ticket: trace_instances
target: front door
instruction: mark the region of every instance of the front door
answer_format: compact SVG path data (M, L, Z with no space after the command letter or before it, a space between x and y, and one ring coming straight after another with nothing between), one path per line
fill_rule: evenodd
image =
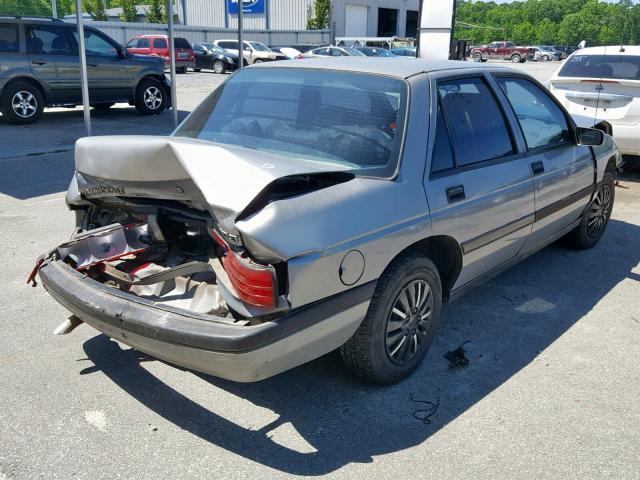
M81 86L79 61L72 44L71 29L63 26L41 24L43 25L27 25L25 33L29 60L32 73L45 87L48 91L48 103L75 103L81 100Z
M520 125L528 150L527 156L533 176L535 192L535 223L527 247L535 248L569 225L578 220L589 201L595 187L594 168L594 158L591 148L577 145L570 124L563 111L549 93L528 78L509 75L496 76L497 81L512 107Z
M126 100L132 95L133 66L128 64L125 58L121 56L119 46L94 29L86 29L84 34L90 102ZM73 30L74 40L77 46L77 31Z
M528 161L520 152L522 148L508 127L506 106L498 101L489 78L481 74L462 78L450 79L445 77L432 79L432 103L439 106L430 123L435 127L429 174L425 187L432 219L433 233L453 236L463 249L463 269L453 288L457 288L503 264L516 256L524 245L530 233L534 219L534 201L533 184Z

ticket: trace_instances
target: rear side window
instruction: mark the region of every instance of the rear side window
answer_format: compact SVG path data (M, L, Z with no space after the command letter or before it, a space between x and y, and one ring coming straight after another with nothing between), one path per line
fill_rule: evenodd
M453 144L456 164L459 167L497 158L514 153L514 149L504 116L490 89L482 78L464 78L466 79L451 80L438 83L438 91L444 115L450 128L451 138Z
M510 102L517 117L529 149L564 143L569 139L569 128L565 116L561 110L546 93L530 81L523 79L498 77L497 80Z
M68 33L66 28L57 26L41 25L27 26L27 45L28 53L35 54L73 55L69 38Z
M438 104L438 110L436 128L436 134L434 147L431 164L431 172L436 173L454 168L454 162L452 145L445 119L441 106Z
M581 77L626 80L640 80L640 56L624 55L586 55L576 54L566 60L558 75L560 77L570 77L577 78Z
M166 39L162 38L157 38L153 39L153 48L158 49L166 49L168 45Z
M187 49L191 49L191 44L184 38L183 38L178 37L174 38L174 47L176 48Z
M226 49L238 49L238 43L234 41L220 41L222 42L218 42L218 45L223 48Z
M18 30L17 25L13 24L0 24L0 52L18 52Z

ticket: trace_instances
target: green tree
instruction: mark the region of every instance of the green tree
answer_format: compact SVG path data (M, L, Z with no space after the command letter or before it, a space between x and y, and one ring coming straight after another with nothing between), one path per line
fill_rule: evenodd
M149 6L147 10L147 19L149 23L163 24L167 23L168 20L165 6L165 2L162 0L151 0Z
M84 10L91 16L93 20L100 21L107 21L108 17L105 10L105 3L101 0L83 0L83 6Z
M121 20L125 22L136 22L137 20L136 0L118 0L117 5L122 9Z
M330 0L314 0L313 7L309 5L307 13L307 28L312 30L319 29L326 29L330 27L331 17L331 4Z

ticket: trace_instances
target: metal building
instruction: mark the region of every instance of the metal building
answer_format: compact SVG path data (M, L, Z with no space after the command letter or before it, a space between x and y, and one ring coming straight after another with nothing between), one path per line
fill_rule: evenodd
M336 36L400 36L415 37L417 33L418 21L419 0L332 0ZM313 6L313 0L244 0L243 22L246 29L282 30L300 30L306 28L309 8ZM239 0L179 0L177 4L181 23L192 26L201 26L221 28L235 28L237 24L236 15Z

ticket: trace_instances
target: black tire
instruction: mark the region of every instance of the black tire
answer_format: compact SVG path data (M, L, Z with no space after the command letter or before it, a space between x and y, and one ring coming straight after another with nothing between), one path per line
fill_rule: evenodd
M340 352L346 367L365 381L377 384L393 384L405 378L417 368L424 358L433 340L438 326L442 302L442 290L440 278L436 267L427 257L417 252L404 256L394 261L383 274L379 280L366 316L356 333L341 347ZM414 303L423 308L414 308L405 294L413 288ZM424 296L418 302L417 284L422 285ZM420 317L426 315L425 305L430 308L428 319L420 321ZM404 319L400 316L404 311L411 312ZM424 285L428 285L431 295L426 295L427 291Z
M226 70L225 65L223 61L218 59L219 60L215 60L212 64L212 70L217 74L224 74Z
M201 72L202 69L200 68L194 68L193 71L196 72Z
M176 73L179 74L186 74L187 72L187 67L177 67L176 69Z
M544 55L542 58L542 59L544 62L548 62L550 59L551 58L547 55Z
M163 85L157 80L150 78L146 78L141 80L136 90L135 103L135 107L138 112L143 115L153 115L161 113L166 108L167 93L166 93Z
M0 110L8 123L20 125L32 124L38 121L42 115L44 107L44 99L42 94L38 88L33 84L25 81L14 81L5 87L2 98L0 102Z
M511 56L511 62L514 63L521 63L522 58L521 55L516 53Z
M478 52L477 52L472 55L472 57L474 62L481 62L482 60L482 54Z
M256 59L254 62L254 64L259 64L264 62L264 60L260 59Z
M91 104L91 107L97 110L107 110L111 108L111 107L115 105L115 103L99 103L97 104Z
M615 198L615 184L614 173L612 169L607 169L600 184L595 193L592 200L586 209L579 225L566 236L569 246L578 249L587 249L593 247L598 243L605 231L611 215Z

